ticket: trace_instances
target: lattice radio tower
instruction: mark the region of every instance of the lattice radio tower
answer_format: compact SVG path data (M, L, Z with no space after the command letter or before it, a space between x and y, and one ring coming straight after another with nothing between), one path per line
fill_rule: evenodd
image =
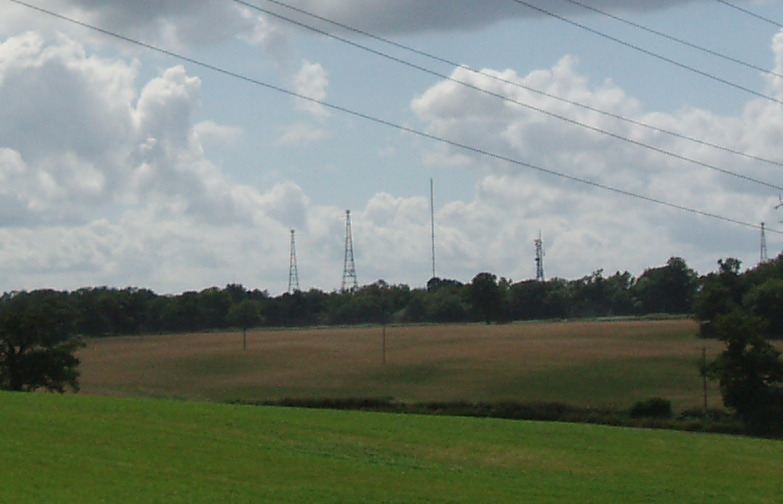
M544 257L543 242L540 230L539 233L538 238L534 240L536 251L535 261L536 263L536 281L545 281L544 272L544 268L543 259Z
M760 263L768 262L767 246L766 239L765 223L763 221L761 224L761 230L760 253Z
M289 270L288 293L292 294L295 292L300 290L299 284L297 262L296 258L295 237L295 230L291 228L290 233L291 238L290 241L290 253Z
M358 288L358 284L355 267L352 237L351 229L350 210L346 210L346 221L345 244L344 264L341 290L344 291L348 290L353 291Z

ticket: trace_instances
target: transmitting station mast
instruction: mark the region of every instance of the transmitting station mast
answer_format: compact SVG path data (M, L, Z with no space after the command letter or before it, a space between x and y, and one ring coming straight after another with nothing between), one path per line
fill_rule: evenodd
M760 254L760 263L768 262L768 255L767 250L766 235L765 224L763 221L761 224L761 231Z
M545 281L544 272L543 256L544 258L543 242L540 230L539 233L538 238L534 240L536 251L535 261L536 263L536 281Z
M290 254L289 269L288 292L290 294L300 290L298 276L298 272L296 256L295 239L295 230L291 229L290 232Z
M344 291L353 291L358 288L358 284L355 267L352 237L351 227L350 210L346 210L346 221L345 246L344 265L341 290Z

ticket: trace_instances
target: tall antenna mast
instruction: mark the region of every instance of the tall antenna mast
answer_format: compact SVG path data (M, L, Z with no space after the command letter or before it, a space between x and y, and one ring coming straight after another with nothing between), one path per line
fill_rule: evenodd
M431 221L431 244L432 266L432 278L436 278L435 246L435 233L434 210L434 191L433 180L431 177L430 182L430 199Z
M344 291L348 290L353 291L358 288L358 283L355 268L352 237L351 229L350 210L346 210L346 221L345 244L344 266L341 290Z
M765 223L763 221L761 224L761 230L760 253L760 263L768 262L767 246L766 241Z
M538 238L534 240L536 251L535 261L536 263L536 281L545 281L544 274L543 256L544 258L543 242L540 230L539 233Z
M296 256L295 239L295 229L290 229L290 253L289 270L288 293L292 294L295 292L300 290L298 276L298 272Z

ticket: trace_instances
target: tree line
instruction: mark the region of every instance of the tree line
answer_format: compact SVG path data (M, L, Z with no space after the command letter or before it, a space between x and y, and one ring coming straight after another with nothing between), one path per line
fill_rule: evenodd
M85 287L71 292L48 290L5 293L0 299L0 311L21 299L30 304L41 303L61 318L71 334L92 337L173 332L188 332L269 326L277 327L382 323L502 322L521 320L577 318L650 314L655 313L683 314L692 313L700 283L698 275L680 258L672 258L662 267L647 269L638 279L626 272L606 277L601 270L576 280L552 279L545 281L528 281L514 282L487 272L479 273L467 285L452 279L432 278L424 288L411 288L405 284L394 285L381 280L354 290L326 292L316 289L273 296L258 289L250 290L239 284L231 284L173 295L161 295L144 288Z
M715 322L719 316L739 308L765 320L764 335L771 338L783 335L783 260L782 256L743 272L739 261L731 258L718 261L718 270L700 277L681 257L671 257L664 266L648 268L637 278L626 271L607 276L600 270L574 280L555 278L544 281L527 280L515 282L488 272L478 273L468 284L451 279L431 278L425 288L411 288L404 284L390 284L382 280L351 291L325 291L314 289L270 296L268 292L235 284L172 295L161 295L144 288L85 287L74 291L39 290L4 293L0 298L0 314L35 308L57 319L56 323L63 333L88 337L222 330L231 328L313 326L398 323L495 322L668 314L692 314L699 321L702 337L717 337Z

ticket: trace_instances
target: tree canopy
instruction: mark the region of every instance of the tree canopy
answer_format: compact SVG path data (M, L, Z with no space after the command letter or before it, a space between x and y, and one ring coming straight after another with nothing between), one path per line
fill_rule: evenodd
M80 341L72 339L73 311L67 295L49 290L4 295L0 303L0 388L17 391L31 391L39 389L62 392L67 389L78 390L79 361L74 352L80 347Z
M764 321L762 333L767 338L783 338L783 254L777 258L742 272L740 260L732 258L718 261L718 270L702 277L700 290L695 299L694 306L694 316L699 321L702 337L718 337L716 325L718 318L738 310L757 317Z
M47 300L46 309L61 313L52 334L68 333L88 337L216 330L243 326L237 321L236 305L251 300L263 316L255 325L275 327L377 323L434 322L488 322L639 315L662 313L681 314L694 313L701 326L703 336L716 337L713 324L716 317L740 307L765 320L765 336L783 336L783 262L780 258L742 273L736 259L720 260L718 270L700 277L681 258L672 257L663 266L648 268L637 278L627 271L605 275L602 269L573 280L551 278L545 281L529 280L515 282L488 272L478 273L468 285L452 279L432 278L421 289L379 280L350 292L310 290L271 296L268 292L235 284L172 295L162 295L141 288L84 287L73 292L39 291L5 294L0 301L11 312L28 297Z
M721 392L725 406L733 410L745 424L749 431L756 434L778 433L783 430L783 363L780 359L780 353L763 336L765 321L759 317L746 313L738 308L729 313L718 316L715 326L718 337L725 342L725 349L710 366L709 371L712 377L719 381Z

